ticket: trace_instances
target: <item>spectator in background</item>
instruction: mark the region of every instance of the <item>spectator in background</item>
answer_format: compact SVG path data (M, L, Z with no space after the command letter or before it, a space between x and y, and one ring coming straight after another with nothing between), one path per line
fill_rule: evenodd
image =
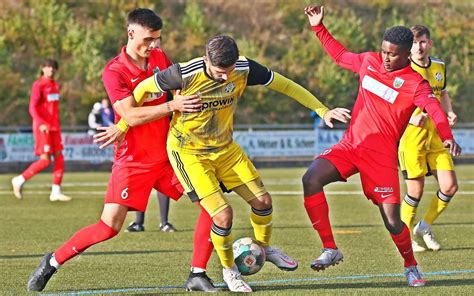
M102 112L102 104L98 102L94 103L94 104L92 109L88 116L88 125L89 127L88 134L92 136L92 135L96 134L97 130L98 127L102 127L103 126L103 122L101 114Z
M105 99L102 99L101 104L100 114L101 118L102 126L110 126L114 124L114 113L107 98L103 98Z
M53 59L45 59L42 65L41 77L33 83L30 101L29 112L33 120L33 133L35 142L34 151L35 155L40 156L39 160L34 162L21 174L12 179L13 193L18 199L22 199L22 189L25 182L49 166L51 162L51 156L54 156L54 162L52 188L50 196L50 201L70 201L71 197L62 194L60 187L64 171L64 157L62 153L63 148L60 129L59 108L59 100L60 96L59 92L60 86L54 79L59 67L57 61Z

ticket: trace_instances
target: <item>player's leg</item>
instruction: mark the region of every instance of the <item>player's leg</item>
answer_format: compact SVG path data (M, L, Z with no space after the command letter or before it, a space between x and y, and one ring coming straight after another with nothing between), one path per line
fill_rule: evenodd
M212 254L213 246L210 237L210 235L212 220L206 210L197 203L200 207L200 213L196 225L194 236L193 255L191 265L191 271L185 286L188 291L198 291L213 292L217 291L212 281L206 274L207 264ZM154 187L161 195L169 200L170 198L176 200L180 198L183 194L184 190L172 168L170 163L167 161L159 169L158 179L155 183Z
M320 256L311 263L311 268L317 271L322 270L330 266L337 264L344 259L342 252L338 249L334 239L329 217L329 209L324 191L324 186L333 182L340 181L345 181L346 178L356 172L355 168L350 162L345 155L343 147L337 145L325 151L313 161L302 178L304 194L304 206L314 229L316 230L322 242L323 246Z
M34 148L35 155L39 155L39 160L34 162L21 174L15 177L11 181L14 195L19 199L23 198L22 190L24 183L31 178L49 166L51 162L50 158L51 148L51 141L50 134L41 132L38 130L34 130L34 139L35 143Z
M250 216L251 224L253 228L255 238L265 249L267 255L266 259L274 264L279 268L283 270L290 271L297 269L298 263L280 250L270 246L271 237L273 225L273 218L272 214L273 210L271 196L266 190L255 167L239 145L234 142L228 146L216 162L216 176L223 183L224 187L231 189L244 199L251 207Z
M210 153L207 155L195 155L178 152L168 149L168 155L176 175L190 199L195 202L200 201L201 205L212 218L212 223L210 235L213 244L217 254L223 267L223 274L224 280L231 291L242 292L250 292L251 288L243 280L234 262L232 247L233 239L231 230L233 214L232 209L225 198L220 188L219 182L215 175L215 167L212 158L217 158L220 156L216 153Z
M114 237L118 233L124 222L127 212L127 207L119 204L105 204L100 220L95 224L90 225L81 229L73 235L70 239L54 252L45 255L39 265L30 277L26 288L30 291L42 291L53 274L59 269L61 265L84 251L91 246Z
M144 224L145 216L145 212L137 211L135 215L135 220L128 225L124 232L141 232L145 231Z
M410 230L413 229L415 219L419 203L422 197L424 189L425 176L428 172L427 153L425 149L413 147L409 149L407 148L399 151L399 160L400 168L405 179L407 190L407 192L401 203L401 220L407 225ZM421 252L427 250L420 245L414 240L412 240L412 247L415 252Z
M165 195L158 191L157 192L157 196L159 205L160 217L160 231L167 232L175 232L176 228L169 222L168 218L170 203L170 199Z
M445 149L440 149L428 154L428 162L433 174L437 180L439 185L439 189L432 197L429 207L422 220L420 220L413 230L416 235L422 238L428 248L435 251L441 248L440 244L436 241L431 227L434 222L448 206L452 198L458 190L458 185L453 162L451 157Z
M52 190L50 196L50 200L53 201L70 201L72 198L68 196L63 194L61 191L61 185L62 179L64 172L64 157L61 150L59 151L55 151L54 154L53 180L52 185Z

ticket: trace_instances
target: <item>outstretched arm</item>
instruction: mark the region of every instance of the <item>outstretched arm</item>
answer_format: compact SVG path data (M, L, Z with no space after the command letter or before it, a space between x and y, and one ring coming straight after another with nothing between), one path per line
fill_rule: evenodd
M307 6L304 11L308 18L313 30L323 46L325 50L336 63L337 64L342 67L350 70L356 73L358 73L361 64L365 53L359 54L354 53L349 51L342 45L331 35L322 22L324 17L324 6Z

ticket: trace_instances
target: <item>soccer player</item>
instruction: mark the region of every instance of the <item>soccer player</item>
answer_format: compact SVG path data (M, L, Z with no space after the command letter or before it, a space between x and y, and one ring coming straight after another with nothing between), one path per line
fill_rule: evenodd
M175 64L140 83L134 91L134 98L141 103L144 94L151 92L160 92L179 89L182 95L198 95L203 104L196 107L197 113L182 112L174 114L168 135L167 148L171 163L186 192L193 202L200 201L202 205L213 218L211 238L223 268L223 277L229 289L236 292L252 292L251 288L242 278L235 264L232 249L232 226L233 212L219 184L220 180L226 188L232 190L242 197L251 207L250 218L256 240L265 248L267 260L283 270L292 271L298 267L298 263L281 251L270 246L270 240L272 232L272 198L265 188L256 169L238 144L232 140L233 115L246 86L263 85L289 96L316 112L332 127L331 119L336 119L346 122L349 117L349 110L340 108L329 110L304 88L294 82L246 57L240 56L237 45L233 39L227 36L219 35L210 39L206 46L205 56L185 63Z
M27 288L31 291L42 291L53 274L66 262L84 251L91 246L114 237L120 231L128 211L145 211L152 187L177 200L183 193L183 189L176 178L167 156L165 146L169 125L168 115L172 112L193 112L201 105L198 98L178 96L171 102L166 102L166 94L158 92L147 94L143 108L152 118L148 124L141 125L142 116L136 116L133 107L135 103L132 92L139 82L152 75L154 71L161 71L168 67L171 63L163 51L155 47L155 41L161 36L162 20L152 10L139 8L130 12L127 17L128 41L119 55L108 62L102 74L104 85L113 105L116 119L125 118L131 127L121 126L128 131L114 150L114 162L101 216L99 221L78 231L65 243L53 253L46 254L37 268L28 280ZM213 249L209 239L211 220L206 211L202 210L197 223L194 243L193 266L201 270L194 282L202 291L217 291L205 273L205 269Z
M452 158L445 148L432 120L418 107L413 114L400 142L399 149L399 163L404 176L407 187L407 192L401 206L401 218L408 227L413 230L413 234L422 238L428 248L435 251L440 249L440 245L434 238L431 228L433 223L446 208L457 190L458 186ZM453 111L450 98L446 88L446 66L442 60L429 56L433 43L430 37L430 32L428 28L422 25L416 25L411 28L414 35L414 42L411 51L411 67L425 78L429 83L447 115L451 127L457 122L457 116ZM425 176L433 174L437 180L439 188L432 198L431 203L424 217L412 228L418 205L423 195ZM426 249L412 240L412 247L415 252L425 251Z
M63 148L61 136L59 112L60 86L54 78L59 68L58 61L49 58L44 60L41 71L41 77L34 82L30 99L29 112L33 119L34 151L35 155L39 156L39 160L34 162L21 174L15 177L11 180L14 195L19 199L23 199L22 189L26 181L48 167L51 162L51 155L54 159L52 187L50 197L50 201L70 201L72 198L61 193L61 184L64 171L64 157L62 153Z
M360 82L357 99L354 106L349 126L340 142L325 151L314 160L303 177L304 197L304 205L314 228L318 233L323 243L322 254L310 265L313 269L319 271L336 264L343 259L343 255L335 243L329 219L329 209L323 189L325 185L337 181L346 181L348 177L359 172L364 193L379 209L384 223L404 261L405 273L409 286L423 286L425 281L414 257L409 230L400 217L400 193L397 163L397 149L398 143L413 111L418 107L428 113L436 125L444 146L449 148L452 155L459 155L460 149L454 140L446 117L427 82L417 73L411 69L409 57L413 41L413 34L407 27L398 26L388 29L384 35L380 52L352 53L342 46L328 31L323 24L324 10L323 6L307 6L305 11L313 30L326 51L338 65L359 74Z

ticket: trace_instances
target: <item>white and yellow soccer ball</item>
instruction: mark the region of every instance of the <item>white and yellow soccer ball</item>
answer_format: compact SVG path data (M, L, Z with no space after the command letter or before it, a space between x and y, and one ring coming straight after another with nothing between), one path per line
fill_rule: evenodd
M238 239L233 243L233 247L234 261L239 270L242 275L251 275L257 273L263 266L265 262L266 258L265 249L251 238L246 237Z

